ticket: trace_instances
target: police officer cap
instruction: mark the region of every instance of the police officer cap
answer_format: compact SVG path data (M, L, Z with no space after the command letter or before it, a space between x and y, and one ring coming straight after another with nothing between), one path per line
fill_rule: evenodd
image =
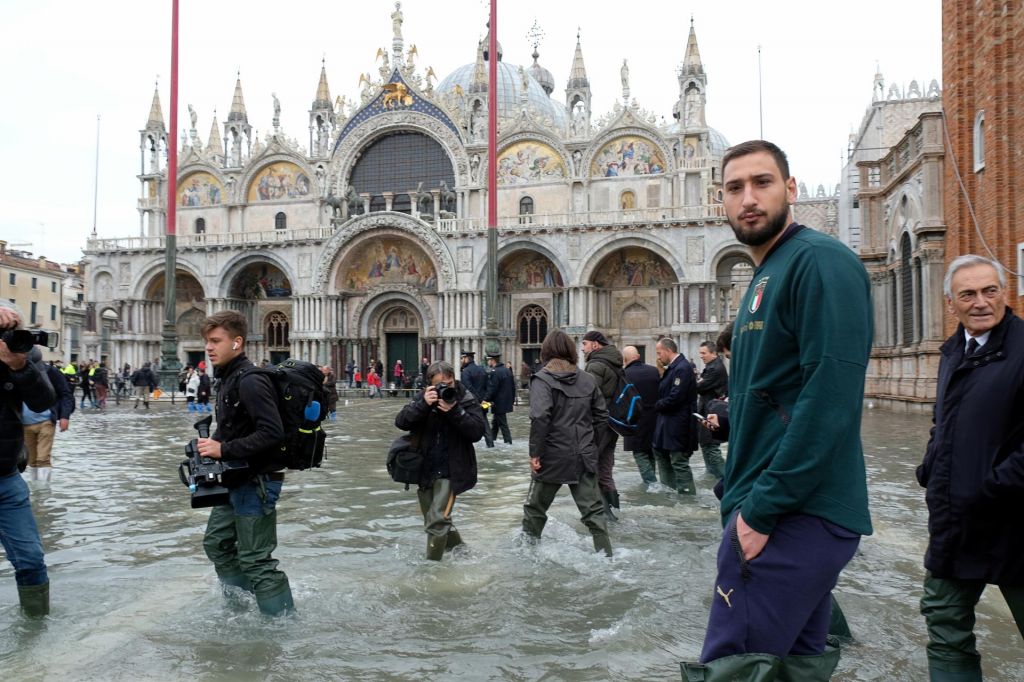
M462 350L460 353L460 357L465 357L474 358L475 356L475 351L466 350Z
M499 353L490 353L492 354L487 354L488 359L493 359L497 360L501 358L501 354Z

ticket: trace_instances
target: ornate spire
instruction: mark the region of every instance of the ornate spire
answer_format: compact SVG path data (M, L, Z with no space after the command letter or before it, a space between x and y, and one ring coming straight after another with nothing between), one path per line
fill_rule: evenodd
M700 55L692 16L691 21L683 67L683 73L688 74L703 75L704 71Z
M479 41L473 80L470 89L473 92L486 92L488 88L488 76L487 69L485 65L485 45L484 41Z
M328 85L325 66L325 62L323 62L319 81L313 106L313 108L318 108L318 104L322 108L332 108L332 103Z
M489 21L487 24L488 30L483 40L483 60L490 60L489 50L490 40L490 32ZM503 53L503 49L499 40L497 43L497 60L502 62Z
M572 66L567 86L568 89L577 88L589 88L589 81L584 63L580 38L580 33L578 29L577 36L577 42Z
M214 109L213 120L207 146L207 151L212 154L219 157L224 157L224 152L219 129L219 125L217 119L216 109Z
M242 90L240 79L240 71L237 76L230 112L227 121L243 121L247 122L247 115Z
M151 107L146 127L164 130L165 126L162 114L162 110L159 96L158 83L154 91Z

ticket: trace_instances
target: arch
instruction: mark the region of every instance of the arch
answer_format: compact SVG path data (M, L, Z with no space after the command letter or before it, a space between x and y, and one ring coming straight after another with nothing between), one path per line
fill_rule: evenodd
M630 332L637 333L646 333L654 326L651 322L651 313L648 308L638 303L633 303L623 309L618 325L623 335L630 335Z
M291 322L289 316L284 311L275 309L266 314L263 318L261 326L261 330L264 334L264 340L269 349L277 350L289 348L290 342L290 326Z
M535 207L533 197L526 195L519 199L519 216L529 216L534 214Z
M890 253L895 254L898 250L898 245L903 232L909 232L913 248L917 248L916 237L913 232L914 228L919 224L922 213L921 201L917 193L911 185L904 185L896 195L889 214L888 234L890 235Z
M392 194L392 210L409 214L411 207L410 193L419 190L427 197L432 189L441 191L444 186L450 188L456 185L455 169L449 153L436 139L419 131L405 130L393 130L386 134L375 137L364 145L358 158L354 160L348 175L344 179L346 184L358 194L371 196L371 210L385 210L386 202L384 194Z
M435 117L415 111L406 110L381 113L368 118L345 134L337 144L331 156L329 185L337 196L342 196L354 164L364 148L378 138L394 132L419 132L432 138L444 148L452 162L457 185L469 185L469 159L461 140L449 126Z
M549 327L548 320L548 311L542 306L538 304L528 304L520 309L516 317L516 337L520 346L540 346L547 335Z
M275 213L274 226L276 230L282 230L287 229L287 215L282 211Z
M284 272L273 264L265 261L254 261L236 271L228 283L226 295L231 298L246 300L279 299L287 299L293 296L293 286L291 281Z
M114 283L113 274L107 271L97 272L93 279L93 291L96 292L96 301L109 301L114 299Z
M194 225L194 234L204 234L206 231L206 223L205 218L200 217L195 220Z
M165 266L165 258L161 256L139 270L139 274L134 277L129 291L133 292L132 298L139 299L144 299L149 286L156 277L164 274ZM181 270L192 276L202 286L205 294L206 288L203 284L205 278L198 267L179 254L176 263L176 270Z
M431 227L422 221L407 214L392 212L381 212L353 217L336 231L324 245L317 262L312 283L313 293L325 294L330 282L335 280L337 270L344 259L338 257L341 252L350 250L360 235L377 230L390 230L409 235L424 248L434 265L438 281L438 290L454 289L456 285L454 260L446 244Z
M428 337L433 335L431 330L436 328L430 306L421 297L418 292L394 286L384 286L368 292L366 298L356 307L353 317L358 334L362 338L369 338L375 335L376 331L372 329L371 321L376 322L380 315L387 311L389 306L401 302L411 306L419 316L423 328L420 333Z
M660 175L671 172L675 169L673 156L670 149L663 143L655 132L638 127L612 129L597 138L585 152L582 166L587 176L594 180L610 177ZM638 142L649 146L646 152L648 159L641 164L642 159L638 158ZM622 166L612 176L608 175L610 166L613 161ZM632 150L627 146L632 142ZM655 164L660 170L654 170Z
M522 250L499 260L497 288L499 293L509 293L528 290L559 290L564 288L564 281L560 272L552 260L535 250Z
M654 252L666 261L673 271L677 282L685 281L685 271L675 253L679 248L654 235L635 235L603 243L593 248L580 259L584 266L578 269L577 285L585 285L591 281L598 266L604 258L613 252L625 247L635 246L644 248Z
M202 336L201 331L202 325L206 317L206 312L198 307L191 306L177 317L176 324L177 334L180 339L196 339Z
M619 196L619 205L621 210L633 210L637 208L636 195L634 191L628 189L621 192Z
M913 248L909 232L904 231L900 239L899 252L899 272L898 276L900 291L900 318L901 330L900 337L901 345L910 345L914 340L914 309L916 305L913 282L914 276L912 269L912 252Z
M249 203L291 201L308 201L315 198L315 172L301 159L290 154L276 153L262 159L247 172L242 182L243 194L241 198Z
M499 274L504 261L518 253L527 252L538 253L550 261L555 267L564 287L574 285L569 281L572 271L562 259L556 255L552 248L536 237L530 240L518 238L499 246L498 253ZM486 290L486 258L477 259L475 280L477 284L477 289Z
M288 282L292 284L294 293L294 284L296 280L292 269L285 261L276 255L265 251L258 251L239 254L228 261L220 271L222 275L216 287L217 297L222 298L229 297L233 280L237 276L250 265L263 264L269 264L281 271Z
M224 196L224 182L208 168L201 166L191 169L186 174L178 173L181 177L176 192L176 201L178 206L182 208L210 207L220 205Z
M179 268L176 272L175 281L175 299L178 305L189 303L206 301L206 295L205 290L200 279ZM166 283L165 273L161 272L151 278L144 291L143 299L164 301L163 291Z
M437 284L436 266L421 244L407 236L384 231L373 237L354 240L338 258L334 283L335 290L347 293L359 293L384 284L401 284L410 288L436 292Z
M985 139L984 135L985 127L985 110L979 110L975 117L973 126L972 147L973 168L976 173L983 170L985 166Z
M595 269L591 279L587 283L599 288L606 289L630 287L645 288L658 288L677 285L679 281L671 267L661 255L648 247L634 246L625 246L607 253Z
M506 143L505 147L498 154L498 185L504 187L526 184L566 180L569 176L568 157L546 141L539 140L534 136L518 136Z

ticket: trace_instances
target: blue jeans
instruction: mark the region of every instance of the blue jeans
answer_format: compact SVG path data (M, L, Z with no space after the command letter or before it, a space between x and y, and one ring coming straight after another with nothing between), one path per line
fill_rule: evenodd
M16 583L20 586L40 585L49 582L41 542L31 507L28 487L18 472L0 477L0 538L7 557L15 568Z

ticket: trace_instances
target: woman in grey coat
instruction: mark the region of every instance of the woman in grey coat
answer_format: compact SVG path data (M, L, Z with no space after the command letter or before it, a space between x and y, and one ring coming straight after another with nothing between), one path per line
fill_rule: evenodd
M597 453L595 429L607 429L607 412L604 399L594 378L577 367L578 357L574 343L563 331L555 329L546 336L541 349L541 361L546 364L530 381L530 456L532 479L527 501L524 505L523 531L527 536L539 539L547 519L546 512L562 484L568 485L585 524L592 534L595 549L611 557L612 549L608 534L602 499L597 483Z

